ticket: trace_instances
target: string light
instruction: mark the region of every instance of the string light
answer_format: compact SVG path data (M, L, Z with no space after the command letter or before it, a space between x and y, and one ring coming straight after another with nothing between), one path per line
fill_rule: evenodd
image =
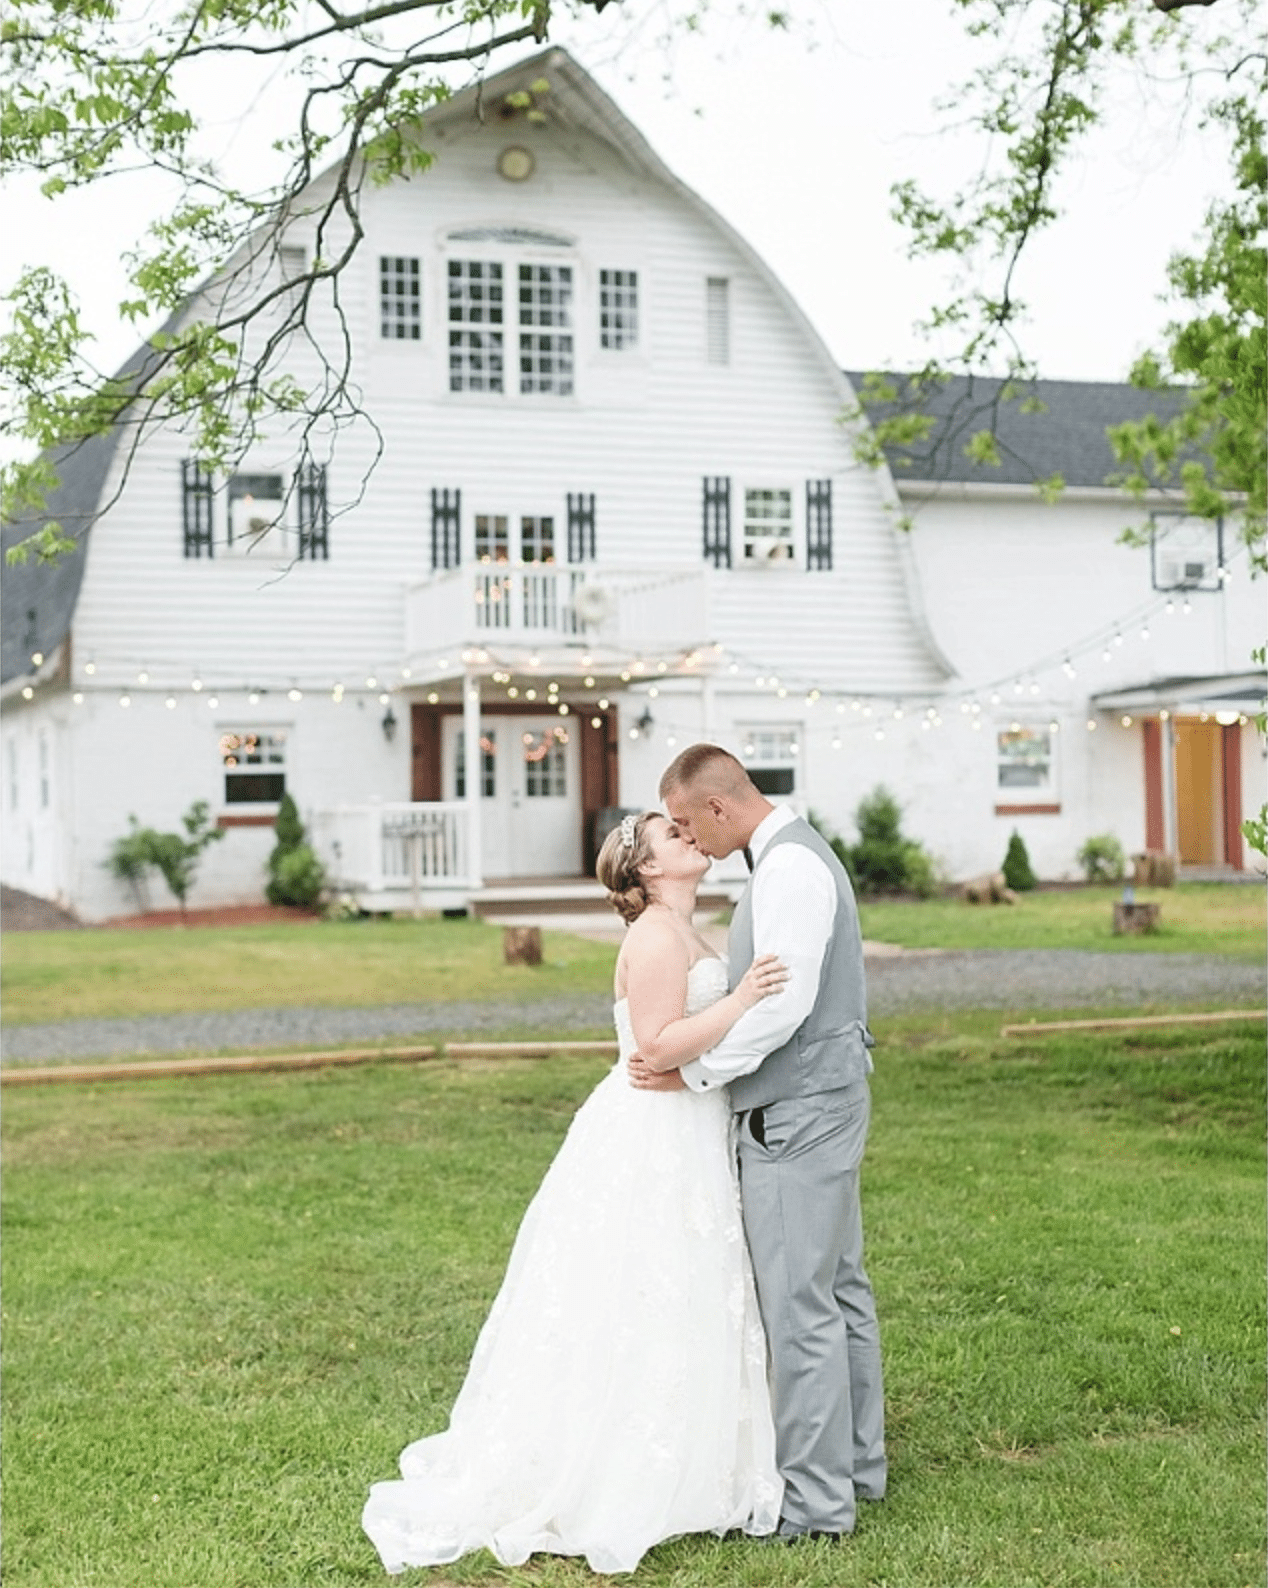
M168 695L164 703L167 710L174 710L177 705L176 697Z

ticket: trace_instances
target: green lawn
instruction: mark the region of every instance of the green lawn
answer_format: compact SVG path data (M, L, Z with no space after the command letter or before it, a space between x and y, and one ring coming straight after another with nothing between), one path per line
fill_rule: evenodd
M1121 886L1022 893L1015 905L968 905L958 898L911 901L861 902L860 913L864 937L913 948L1082 949L1140 952L1214 953L1263 962L1268 946L1264 888L1256 885L1190 883L1167 889L1137 889L1137 901L1161 903L1160 930L1142 937L1112 935L1112 903L1121 896Z
M391 1473L402 1444L443 1424L523 1209L601 1062L560 1058L533 1064L420 1066L11 1092L3 1110L4 1503L6 1588L338 1588L387 1583L358 1525L366 1485ZM652 1588L854 1588L1239 1588L1264 1581L1264 1072L1261 1028L1240 1026L1008 1044L994 1036L995 1014L881 1023L873 1136L864 1182L869 1258L884 1327L893 1488L847 1546L776 1547L690 1538L654 1550L632 1582ZM479 1555L441 1573L407 1573L402 1584L499 1583L511 1588L561 1588L595 1581L575 1562L536 1561L512 1572Z
M543 966L505 967L500 929L474 920L389 920L220 928L106 929L5 935L1 979L5 1023L16 1024L66 1019L301 1005L344 1007L440 1000L501 999L511 1002L565 993L610 990L615 947L562 933L545 933ZM1109 928L1115 888L1028 894L1015 906L971 907L957 900L862 904L864 936L911 947L976 948L1068 948L1218 953L1262 961L1267 948L1264 891L1258 887L1191 884L1137 895L1161 900L1163 926L1157 936L1115 939Z
M532 967L504 965L501 928L470 919L386 920L227 927L206 927L11 933L4 936L2 978L4 1021L13 1024L85 1018L285 1006L361 1007L381 1004L495 998L518 1001L566 993L611 990L615 947L566 934L545 932L543 965Z

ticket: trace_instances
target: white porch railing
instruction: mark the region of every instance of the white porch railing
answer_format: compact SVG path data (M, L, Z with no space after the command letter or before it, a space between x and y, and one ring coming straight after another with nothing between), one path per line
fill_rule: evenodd
M595 566L482 565L443 572L407 589L406 642L410 656L451 648L510 643L528 646L556 644L603 645L632 650L674 649L704 644L708 636L706 573L704 569L599 571Z
M464 904L472 886L466 807L461 801L350 805L314 810L309 824L313 842L335 890L354 896L364 908L374 910L446 908Z

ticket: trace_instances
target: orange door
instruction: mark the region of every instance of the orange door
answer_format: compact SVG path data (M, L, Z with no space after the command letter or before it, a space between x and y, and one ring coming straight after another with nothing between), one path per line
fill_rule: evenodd
M1221 730L1217 722L1183 721L1175 722L1176 736L1175 760L1177 815L1180 861L1189 865L1216 865L1223 861L1223 751Z

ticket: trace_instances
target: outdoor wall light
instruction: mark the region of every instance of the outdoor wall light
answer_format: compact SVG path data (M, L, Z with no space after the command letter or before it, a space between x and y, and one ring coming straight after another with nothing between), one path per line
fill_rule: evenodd
M397 719L389 702L381 722L381 726L386 742L390 744L394 739L397 728Z

